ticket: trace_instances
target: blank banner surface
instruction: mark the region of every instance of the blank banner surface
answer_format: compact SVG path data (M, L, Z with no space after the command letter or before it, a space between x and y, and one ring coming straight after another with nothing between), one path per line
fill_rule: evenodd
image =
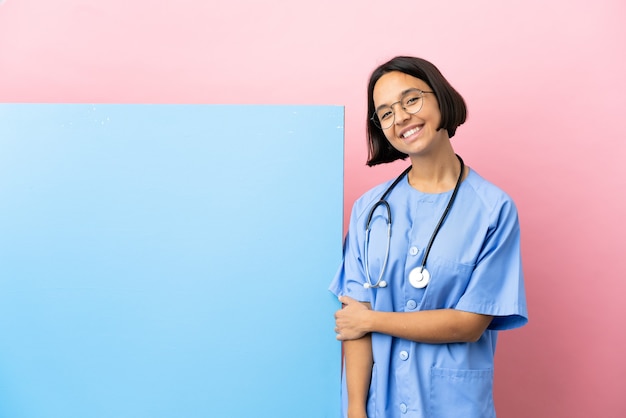
M0 113L0 417L22 418L301 417L338 417L340 346L334 339L332 313L339 305L326 289L341 259L343 171L343 107L331 106L103 105L3 104Z

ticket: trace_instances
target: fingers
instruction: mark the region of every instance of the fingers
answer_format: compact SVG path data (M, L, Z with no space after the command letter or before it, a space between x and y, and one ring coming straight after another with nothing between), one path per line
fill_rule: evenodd
M348 296L347 296L343 295L345 296L340 296L338 299L342 304L347 305L351 303L355 302L355 300Z
M342 319L345 319L346 314L345 308L349 305L355 303L359 303L354 299L346 295L338 297L338 300L344 305L343 308L335 312L334 314L336 326L334 330L336 334L336 340L343 341L351 339L347 335L343 325L339 323L343 323Z
M344 341L349 339L345 337L345 334L342 334L341 330L337 327L336 329L335 327L336 339L339 341Z

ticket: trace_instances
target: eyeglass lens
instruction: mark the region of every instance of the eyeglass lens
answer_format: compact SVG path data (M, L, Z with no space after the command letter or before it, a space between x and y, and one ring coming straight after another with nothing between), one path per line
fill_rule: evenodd
M396 104L400 104L405 112L411 114L415 114L421 110L423 103L423 93L421 90L413 89L406 93L401 100L390 105L378 108L372 118L372 119L377 126L382 129L387 129L393 125L395 118L395 112L393 108Z

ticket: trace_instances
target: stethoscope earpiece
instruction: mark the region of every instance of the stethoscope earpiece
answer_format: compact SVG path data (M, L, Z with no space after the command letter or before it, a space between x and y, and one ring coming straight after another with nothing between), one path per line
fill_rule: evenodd
M365 289L376 288L382 288L387 287L387 282L383 280L381 280L376 284L364 283L363 286Z

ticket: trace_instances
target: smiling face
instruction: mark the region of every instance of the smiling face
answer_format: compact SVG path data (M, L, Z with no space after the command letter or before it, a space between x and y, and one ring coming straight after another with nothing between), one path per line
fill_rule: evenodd
M375 108L379 109L383 106L393 105L394 117L393 124L388 128L383 130L385 136L394 148L412 157L426 155L449 143L448 132L444 129L437 130L441 121L441 115L436 97L433 93L423 93L422 106L418 113L412 114L405 111L402 105L406 103L407 94L417 89L426 92L432 91L429 85L422 80L404 73L396 71L392 71L381 76L374 86L373 97Z

